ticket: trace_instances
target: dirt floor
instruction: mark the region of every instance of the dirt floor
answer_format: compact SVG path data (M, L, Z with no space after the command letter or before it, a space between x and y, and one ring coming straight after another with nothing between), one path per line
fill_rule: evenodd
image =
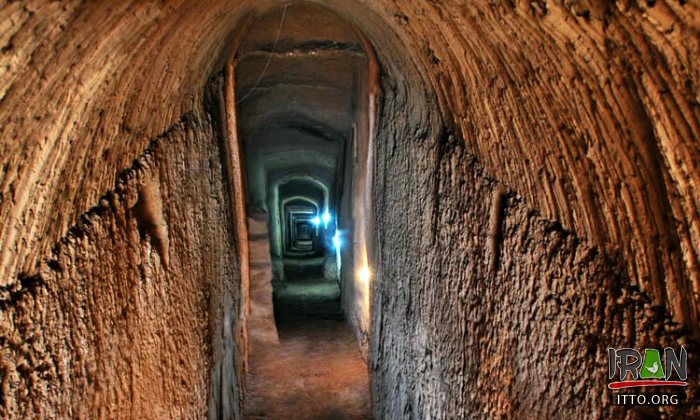
M361 359L351 332L339 314L339 289L336 282L320 279L275 283L275 307L280 345L251 350L244 419L370 419L367 365Z

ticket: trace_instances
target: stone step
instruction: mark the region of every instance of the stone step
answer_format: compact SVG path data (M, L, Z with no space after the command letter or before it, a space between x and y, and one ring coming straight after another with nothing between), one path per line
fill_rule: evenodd
M266 240L260 240L256 241L249 241L249 260L251 264L258 263L266 263L270 264L271 260L269 242Z
M279 343L274 317L274 311L272 297L272 265L270 253L269 238L266 213L253 213L248 219L248 232L250 278L249 287L250 311L248 325L250 343L253 348L260 346L266 346Z
M263 235L263 234L267 236L269 232L266 219L261 221L251 217L248 217L248 232L249 238L252 237L254 238L259 235Z
M250 269L250 278L249 287L251 291L260 289L271 285L272 275L270 270L256 270Z

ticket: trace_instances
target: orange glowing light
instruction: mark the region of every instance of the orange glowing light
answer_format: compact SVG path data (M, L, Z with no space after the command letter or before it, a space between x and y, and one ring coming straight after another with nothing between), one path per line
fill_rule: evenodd
M371 277L371 272L368 266L367 265L363 265L357 272L358 279L362 281L363 283L368 284Z

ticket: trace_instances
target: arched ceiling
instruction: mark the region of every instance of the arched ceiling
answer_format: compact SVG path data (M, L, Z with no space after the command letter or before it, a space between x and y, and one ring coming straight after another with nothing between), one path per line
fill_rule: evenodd
M295 179L279 186L280 203L283 203L285 200L294 199L298 197L303 197L313 201L316 205L318 210L323 210L324 207L325 193L316 183L305 180ZM288 201L286 205L290 205L293 201Z
M270 180L280 173L285 173L292 169L299 173L324 171L331 176L322 176L326 189L333 190L338 182L335 178L339 161L343 157L347 140L351 137L359 84L367 68L367 60L355 31L337 16L326 8L306 4L289 6L272 12L255 20L236 54L236 96L240 130L246 157L249 205L265 207L269 201L269 194L273 194ZM281 187L277 200L288 198Z
M700 86L700 6L697 0L644 2L628 1L443 1L331 0L322 2L364 33L376 50L385 78L382 88L404 94L402 108L418 127L435 123L429 110L438 103L441 119L460 136L489 173L522 195L529 205L606 250L619 251L630 274L660 301L664 293L694 295L700 288ZM0 39L0 277L2 284L13 282L19 272L29 272L65 232L114 185L115 176L145 150L151 140L187 115L203 119L203 98L209 77L221 69L241 17L252 10L269 11L285 4L277 1L167 0L162 2L109 0L90 2L68 0L60 2L9 2L2 5ZM664 290L664 283L688 285L680 289ZM276 27L276 17L271 13L269 26ZM309 25L314 30L329 25Z

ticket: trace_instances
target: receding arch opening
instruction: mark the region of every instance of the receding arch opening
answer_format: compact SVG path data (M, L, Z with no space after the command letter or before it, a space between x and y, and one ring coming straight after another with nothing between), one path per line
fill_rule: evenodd
M293 343L306 342L327 356L316 359L326 371L314 388L321 393L324 388L356 395L334 408L348 417L369 415L369 389L366 366L357 349L359 343L344 318L357 310L366 312L364 319L369 319L369 277L356 271L357 264L368 265L364 230L365 214L357 209L366 197L369 144L374 108L369 86L377 76L374 55L358 30L326 7L309 3L299 3L271 10L252 19L247 32L241 36L232 65L235 113L248 220L248 245L250 252L250 381L253 388L266 395L265 399L247 398L247 412L263 411L273 416L278 407L266 390L285 381L292 371L280 368L273 376L256 375L255 371L282 357L294 359L307 357ZM342 370L347 385L343 389L333 386ZM357 281L365 283L361 297L356 293Z
M383 184L396 175L408 180L393 151L418 147L420 159L432 162L433 145L445 130L422 56L410 55L404 41L379 14L341 2L324 4L302 3L267 9L263 5L241 19L236 28L226 68L224 92L225 126L232 165L231 187L246 203L235 213L239 232L248 229L238 244L249 267L241 266L243 296L250 296L241 318L247 327L249 368L246 380L245 412L252 416L286 417L289 404L278 404L281 389L300 417L317 417L333 413L352 418L369 418L369 398L378 395L375 382L368 393L368 372L376 372L375 359L384 357L376 334L387 330L382 315L382 289L396 286L382 281L382 271L393 266L392 255L382 253L382 230L374 227L388 216L394 231L402 230L408 214L387 215L400 207L388 203L409 190L383 189ZM420 173L415 186L428 196L435 174L415 167ZM295 256L286 252L299 232L307 243L296 243ZM308 221L321 225L308 242ZM422 243L414 240L404 249L410 253ZM316 384L313 390L297 388L304 383ZM306 255L298 253L305 246L311 246ZM285 359L284 366L269 367ZM422 203L411 199L411 207Z

